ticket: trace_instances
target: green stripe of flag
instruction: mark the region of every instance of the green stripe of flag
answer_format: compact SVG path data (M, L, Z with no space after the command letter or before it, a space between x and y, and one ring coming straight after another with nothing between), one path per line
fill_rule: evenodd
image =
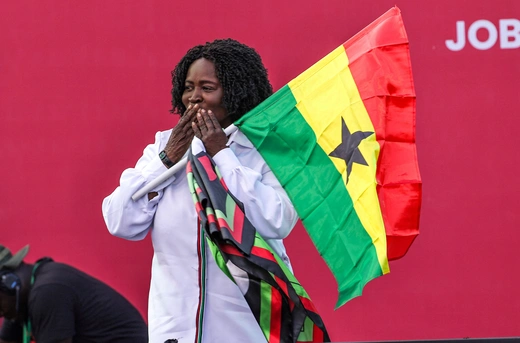
M271 285L264 281L260 281L260 289L261 287L260 293L261 297L260 302L260 317L259 324L263 331L265 337L270 337L271 315L271 295L272 289Z
M341 175L323 150L316 142L315 134L296 107L296 101L289 87L285 86L257 107L235 123L256 147L289 195L312 241L338 281L339 297L337 306L340 306L350 299L361 294L363 286L370 280L383 274L371 239L361 223L354 209L353 204ZM353 270L363 271L361 275Z

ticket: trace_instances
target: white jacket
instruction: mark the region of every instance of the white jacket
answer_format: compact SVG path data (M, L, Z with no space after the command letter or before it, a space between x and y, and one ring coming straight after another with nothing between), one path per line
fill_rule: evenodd
M146 195L135 202L130 199L134 193L166 170L158 155L164 148L170 135L170 131L157 132L155 143L146 147L135 168L126 169L122 174L119 187L103 201L103 215L110 234L130 240L142 240L150 230L154 250L148 312L149 340L153 343L162 343L168 339L177 339L179 343L194 342L200 322L196 313L202 309L202 343L219 342L237 343L266 341L257 323L239 289L216 265L208 249L205 282L199 282L200 266L198 239L197 216L188 186L184 169L155 189L160 194L149 201ZM232 194L244 204L246 215L265 240L291 269L290 263L282 241L291 231L297 220L297 215L283 188L252 144L238 129L228 140L229 149L223 149L213 158ZM201 145L201 141L195 138L194 141ZM206 300L201 308L201 299Z

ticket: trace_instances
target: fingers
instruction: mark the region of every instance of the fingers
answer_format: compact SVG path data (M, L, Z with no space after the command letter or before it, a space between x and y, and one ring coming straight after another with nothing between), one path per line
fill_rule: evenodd
M196 122L195 121L191 123L191 126L195 136L200 139L202 140L202 135L201 131L198 126Z
M184 126L188 125L189 128L190 124L194 119L199 110L199 105L197 104L194 105L190 104L184 113L181 117L179 121L180 125Z
M196 115L199 109L199 105L197 104L194 105L190 104L180 119L176 126L174 134L180 133L188 138L193 137L193 133L191 124L196 117Z
M194 134L191 123L195 120L197 112L200 108L199 104L190 104L174 128L170 136L167 146L176 146L178 145L183 146L189 143L193 137Z
M209 129L221 130L221 128L220 124L215 116L211 110L209 110L204 118L206 125L208 128Z
M204 133L210 130L211 130L212 126L208 126L207 123L206 116L207 118L207 113L204 109L200 109L197 114L196 121L198 128Z
M203 109L198 109L196 117L192 123L192 129L196 137L197 137L202 140L203 140L209 129L206 123L207 112Z
M196 117L192 123L191 129L195 135L200 139L205 142L210 142L207 140L212 140L216 139L220 140L224 140L224 144L227 140L223 131L217 119L211 110L200 109L197 113Z
M221 127L217 119L211 110L205 111L207 110L201 109L197 114L197 124L201 130L213 131L217 130L221 130Z
M186 109L186 110L182 116L183 117L195 114L199 109L199 104L189 104L189 105Z

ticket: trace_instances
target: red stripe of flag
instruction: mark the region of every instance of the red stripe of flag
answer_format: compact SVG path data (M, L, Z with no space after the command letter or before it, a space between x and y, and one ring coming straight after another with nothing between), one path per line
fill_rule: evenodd
M282 290L283 290L284 294L288 296L288 292L287 285L284 281L275 275L274 274L275 280Z
M278 290L271 288L271 317L270 334L268 342L271 343L280 343L281 327L281 315L282 301L282 297Z
M216 222L214 214L208 214L207 217L209 223L214 223Z
M242 256L242 254L238 249L231 245L227 245L225 244L221 246L220 245L220 249L225 253L238 256Z
M244 221L244 214L237 204L235 207L233 222L234 224L233 226L232 235L236 241L240 244L242 241L242 236Z
M313 325L313 342L323 342L324 340L324 335L322 330L314 324Z
M294 303L289 297L287 285L284 281L275 275L274 276L275 280L280 287L284 293L289 299L290 310L292 311L295 305Z
M218 223L220 227L220 228L224 228L229 229L229 226L226 220L222 218L218 218L217 221L218 219Z
M276 262L276 260L274 256L269 250L262 248L253 246L252 249L251 253L256 256L269 260L273 262Z
M217 176L212 168L212 166L208 156L206 155L205 155L198 158L199 161L202 165L207 174L210 181L214 181L217 177Z
M203 211L203 210L201 205L198 201L196 204L195 202L196 212L199 213Z
M301 297L299 297L302 303L305 308L312 311L313 312L318 313L314 305L310 299L303 297L299 296Z
M404 256L419 233L419 217L421 201L421 181L417 161L415 141L415 93L409 59L408 40L398 8L394 7L364 29L352 39L345 43L344 47L349 60L349 67L366 109L374 126L377 140L381 147L376 175L378 185L377 190L387 237L387 255L389 260L394 260ZM394 115L380 118L381 111ZM382 69L375 77L373 71Z

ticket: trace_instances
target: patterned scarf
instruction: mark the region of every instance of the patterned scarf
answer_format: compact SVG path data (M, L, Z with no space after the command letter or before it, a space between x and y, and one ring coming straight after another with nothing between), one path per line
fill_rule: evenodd
M192 196L200 221L203 234L213 256L220 269L238 286L269 343L326 342L330 340L322 320L308 295L282 260L257 232L255 228L245 216L243 204L230 193L216 166L210 156L203 151L194 156L190 150L187 167L188 182Z

